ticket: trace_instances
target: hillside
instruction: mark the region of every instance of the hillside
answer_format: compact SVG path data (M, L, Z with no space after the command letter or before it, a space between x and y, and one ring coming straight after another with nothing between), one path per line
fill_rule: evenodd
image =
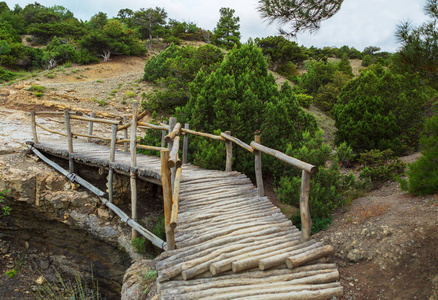
M435 236L438 229L438 198L431 196L416 197L400 191L398 183L392 182L353 201L351 205L335 214L333 224L326 230L315 235L316 239L332 244L337 251L333 260L340 265L341 282L345 289L345 299L438 299L438 241ZM29 122L26 112L34 109L41 110L66 108L87 113L92 111L101 116L119 116L130 113L130 101L143 99L141 94L153 88L141 80L146 58L126 57L115 57L110 62L84 66L75 66L37 73L24 80L2 87L0 93L0 114L3 121L0 133L0 139L5 142L3 147L15 145L12 149L0 149L1 153L9 153L20 150L18 145L22 140L24 135L17 135L16 125L22 131L30 131L30 127L23 126ZM320 124L331 140L334 132L333 121L322 112L311 107L310 112L315 114ZM32 85L41 85L46 87L43 97L37 97L31 92L26 90ZM402 158L410 162L419 155ZM280 76L275 77L281 80Z

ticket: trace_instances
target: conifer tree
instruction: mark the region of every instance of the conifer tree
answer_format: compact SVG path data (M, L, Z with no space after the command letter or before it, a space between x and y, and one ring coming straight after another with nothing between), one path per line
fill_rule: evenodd
M216 27L213 32L212 42L216 45L223 48L227 49L231 49L235 44L240 45L240 37L241 37L239 29L240 29L240 18L234 16L235 10L228 8L220 8L220 18L218 22Z

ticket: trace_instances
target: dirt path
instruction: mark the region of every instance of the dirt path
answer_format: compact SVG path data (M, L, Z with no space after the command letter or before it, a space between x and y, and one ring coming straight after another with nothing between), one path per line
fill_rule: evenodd
M345 289L344 299L438 299L438 200L437 196L416 197L401 192L397 183L391 182L361 198L354 200L346 210L337 212L332 225L326 231L318 233L315 238L331 244L336 248L336 254L332 259L340 265L341 281ZM142 77L145 59L141 58L117 58L108 63L60 69L50 72L42 72L32 77L9 86L3 86L0 91L0 154L17 152L31 136L28 111L34 109L42 110L67 108L88 113L92 111L103 117L119 117L130 112L130 101L142 99L142 93L151 89L146 83L137 81ZM38 97L26 89L35 84L46 86L46 91L43 97ZM63 127L62 122L50 117L44 125L54 129ZM49 133L40 133L42 138L54 139L58 137ZM107 132L107 128L96 126L96 132ZM107 101L107 105L101 105L92 99ZM131 97L127 96L126 91L132 91L135 95ZM54 78L48 78L48 74L55 74ZM417 157L407 157L408 162Z

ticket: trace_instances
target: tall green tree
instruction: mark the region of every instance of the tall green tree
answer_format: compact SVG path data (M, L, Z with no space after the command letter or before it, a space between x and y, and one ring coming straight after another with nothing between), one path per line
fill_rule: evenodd
M247 142L253 140L255 132L260 131L262 138L263 144L283 151L288 142L297 143L302 139L301 133L305 130L314 132L317 127L315 119L300 108L289 84L284 84L280 91L272 74L268 73L267 62L259 48L252 44L246 44L239 48L235 48L229 52L226 58L217 70L208 75L201 70L190 86L191 98L182 111L183 115L191 127L204 132L225 131L230 130L233 135ZM200 139L199 144L194 143L191 149L194 160L199 164L206 167L222 168L224 166L216 162L223 162L223 159L217 159L224 153L215 142L210 143ZM248 173L253 173L253 158L244 150L236 148L235 153L234 169ZM270 162L266 167L274 165Z
M148 37L150 41L149 48L152 49L153 37L153 33L154 27L163 25L167 22L165 20L167 17L167 12L162 8L156 7L155 9L151 8L146 9L142 8L134 13L134 18L133 22L139 26L139 31L144 38Z
M424 10L430 20L417 27L414 27L408 22L401 23L398 27L396 35L401 45L401 49L395 57L396 65L401 71L413 73L414 72L426 79L436 88L438 88L438 13L438 0L427 0Z
M279 66L284 64L288 62L292 62L295 64L301 64L304 60L308 58L308 55L303 52L301 47L295 42L290 41L281 36L270 36L262 39L256 38L255 40L256 44L262 49L264 55L269 57L269 60L272 65L271 67L272 71L276 72Z
M235 44L240 45L240 23L239 25L240 19L238 16L234 17L235 10L228 8L220 8L220 18L213 32L212 42L216 45L223 48L227 49L231 49Z

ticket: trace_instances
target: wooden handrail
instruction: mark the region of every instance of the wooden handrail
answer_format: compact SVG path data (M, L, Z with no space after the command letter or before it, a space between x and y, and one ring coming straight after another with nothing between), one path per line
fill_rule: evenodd
M318 169L317 167L297 159L287 155L277 150L273 149L267 147L257 143L253 140L250 145L254 149L270 155L275 157L293 166L302 170L304 170L312 174L316 173Z
M223 137L211 134L205 133L200 132L188 129L183 128L180 130L184 133L183 134L187 133L199 136L210 138L216 140L224 141L225 139Z
M174 186L174 190L172 196L172 208L171 217L170 228L175 229L177 225L178 212L179 208L179 197L180 187L182 168L178 167L176 171Z
M253 152L253 148L249 145L240 140L239 139L222 132L221 135L224 138L233 142L243 148L252 153Z
M79 120L96 122L101 123L114 125L118 125L122 124L122 121L116 121L104 119L95 118L80 116L72 115L71 114L70 119L75 119Z
M167 135L165 137L165 142L169 143L174 140L176 136L180 133L181 129L181 125L180 123L176 123L174 127L171 132Z

